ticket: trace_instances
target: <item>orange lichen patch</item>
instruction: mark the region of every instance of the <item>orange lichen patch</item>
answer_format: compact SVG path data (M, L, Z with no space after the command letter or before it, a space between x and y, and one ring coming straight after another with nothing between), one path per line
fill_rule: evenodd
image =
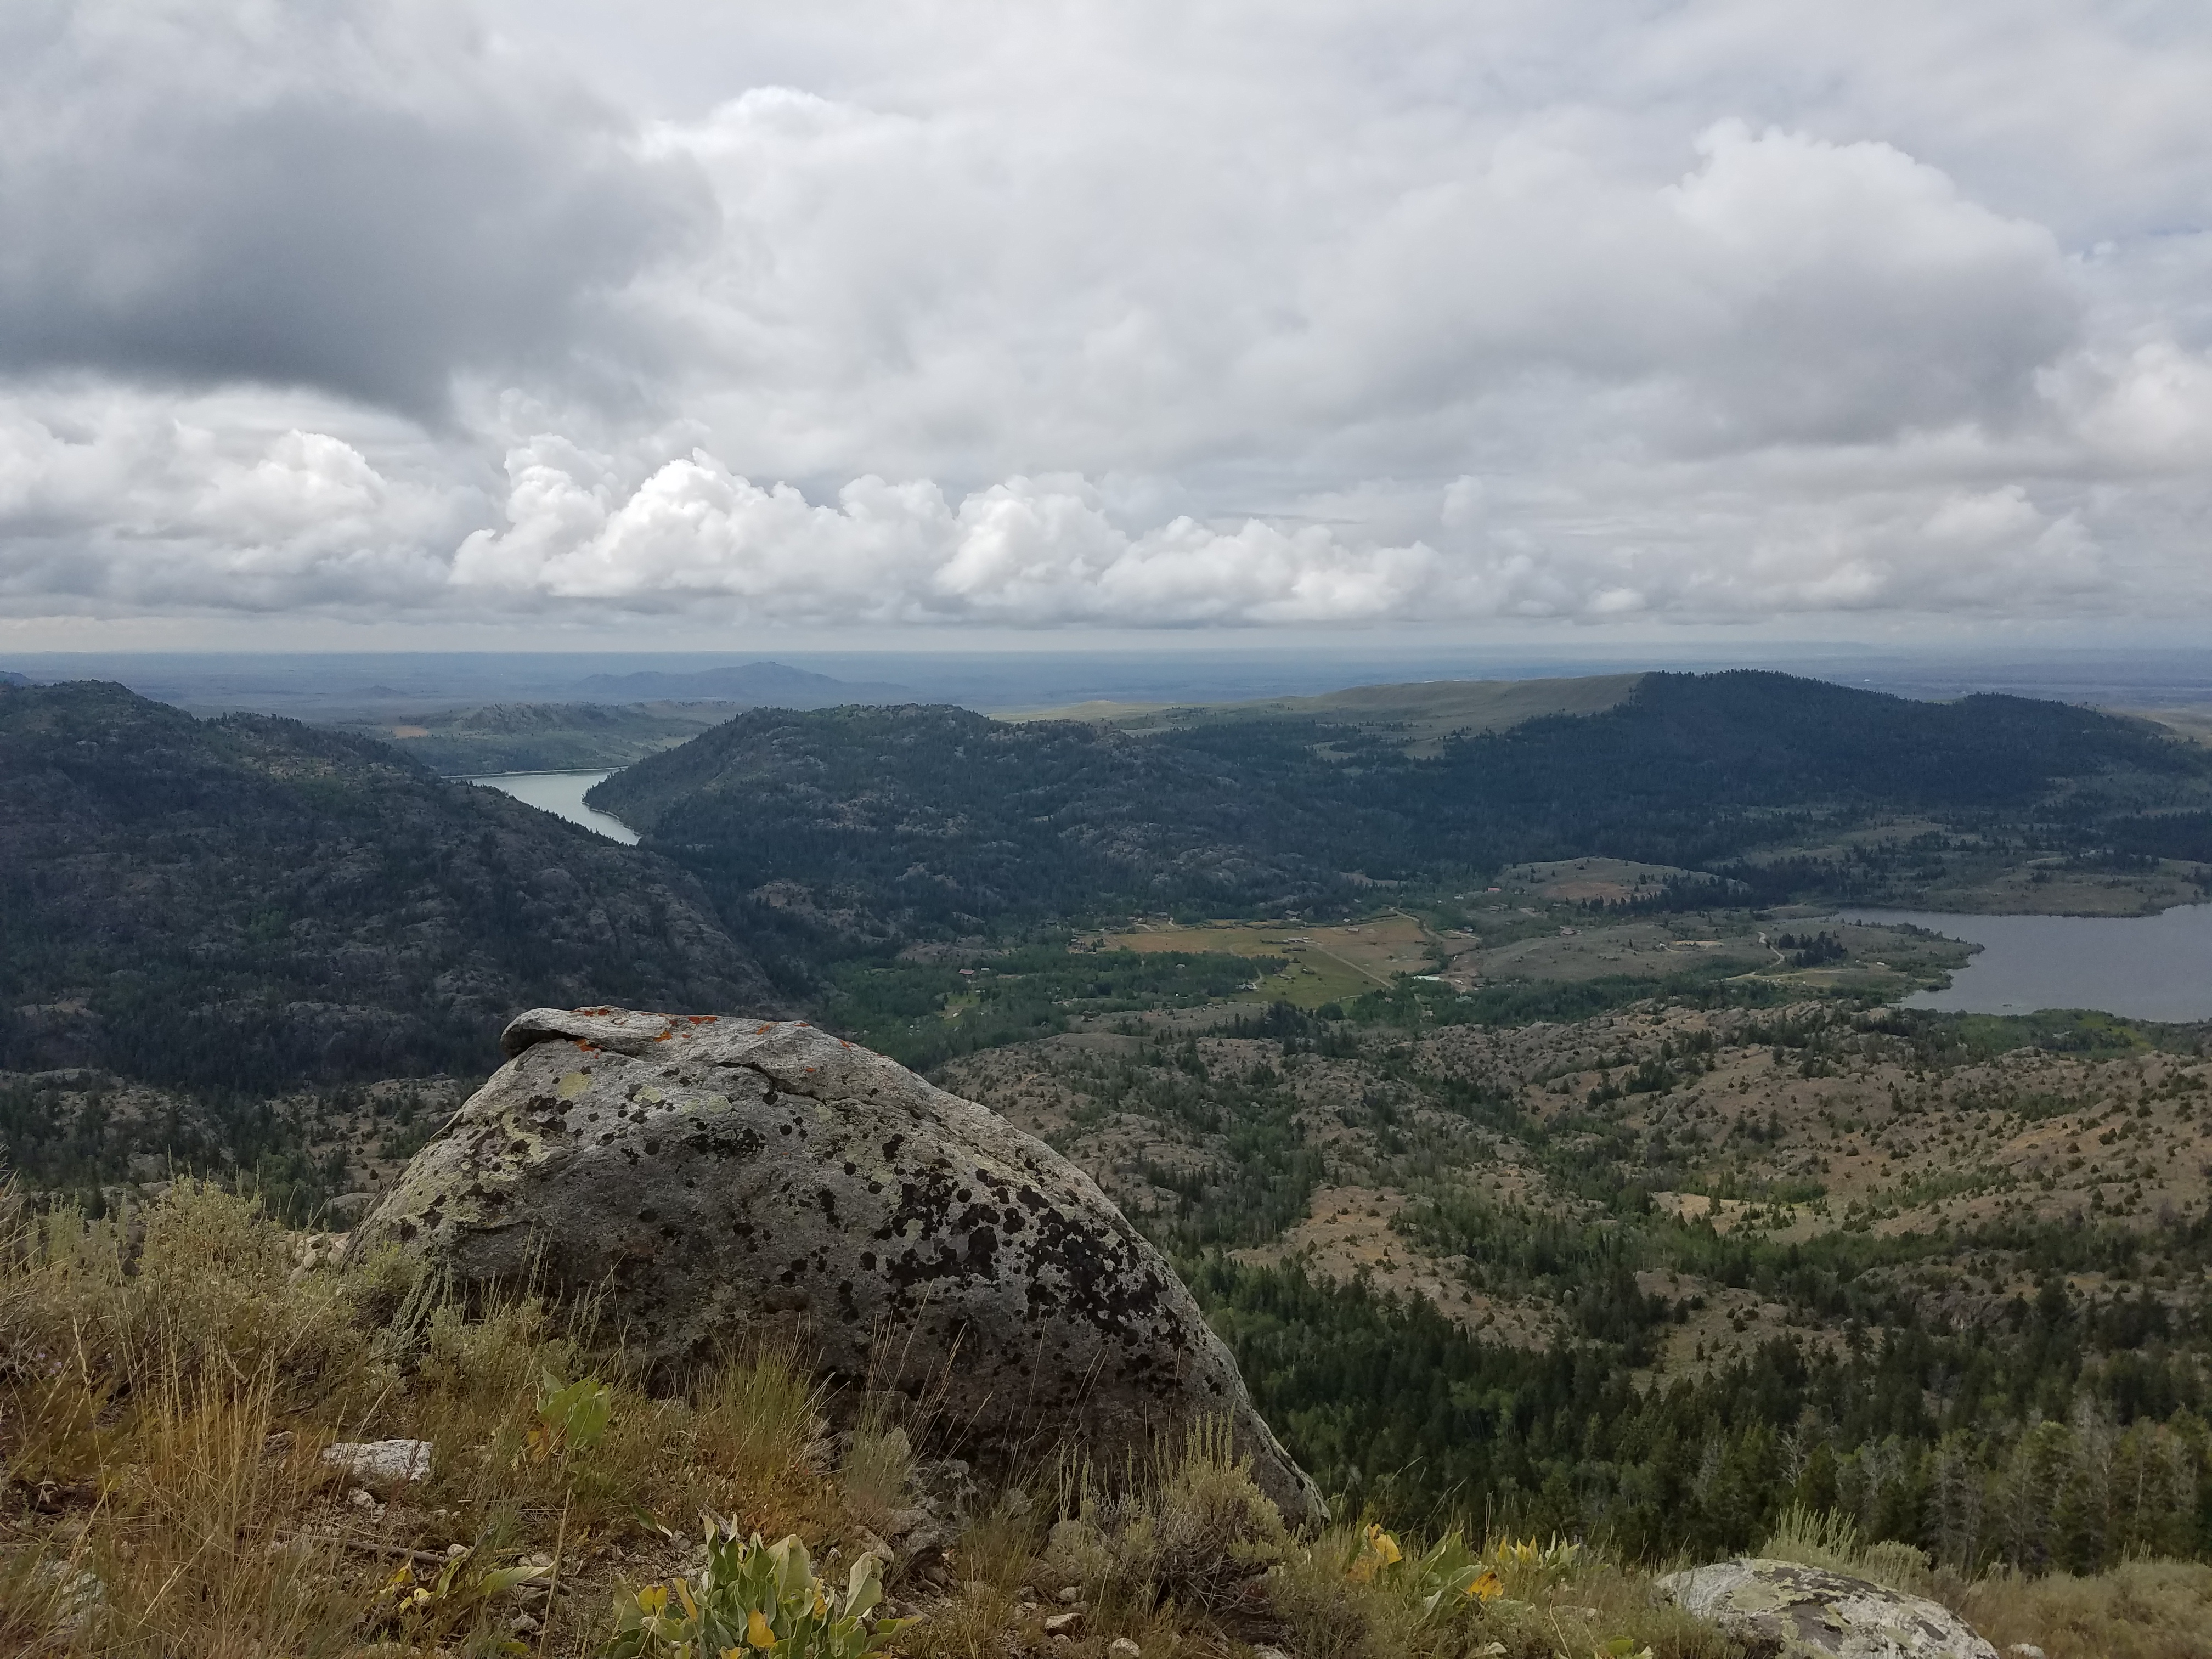
M757 1035L766 1034L772 1029L772 1025L769 1024L762 1024L757 1029Z
M653 1039L656 1042L663 1042L671 1040L673 1035L672 1030L665 1030Z

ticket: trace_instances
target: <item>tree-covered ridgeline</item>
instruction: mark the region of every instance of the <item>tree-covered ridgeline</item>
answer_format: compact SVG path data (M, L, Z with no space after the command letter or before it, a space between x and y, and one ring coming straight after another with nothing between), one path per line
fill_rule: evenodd
M2051 702L1991 695L1936 704L1747 670L1713 675L1650 674L1620 703L1598 714L1544 717L1498 732L1454 734L1430 755L1380 730L1295 719L1198 720L1139 736L1064 720L1004 723L956 708L919 707L752 712L606 780L592 797L700 876L728 918L792 933L793 953L863 954L890 941L1129 910L1186 909L1224 916L1287 907L1322 914L1361 902L1373 881L1444 882L1521 862L1601 854L1723 875L1654 892L1646 906L1771 902L1795 894L1860 896L1906 879L1933 854L1927 846L1779 861L1748 854L1904 813L1936 821L1978 848L2050 848L2091 861L2191 855L2212 821L2212 757L2147 724Z

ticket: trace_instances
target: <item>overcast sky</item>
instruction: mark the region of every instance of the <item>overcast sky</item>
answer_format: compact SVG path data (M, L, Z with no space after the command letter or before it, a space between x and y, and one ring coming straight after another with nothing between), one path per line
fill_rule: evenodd
M637 645L1208 629L1352 640L1414 627L1486 638L2191 636L2212 617L2212 7L2052 0L1311 0L738 3L722 0L9 0L0 10L0 647L523 639Z

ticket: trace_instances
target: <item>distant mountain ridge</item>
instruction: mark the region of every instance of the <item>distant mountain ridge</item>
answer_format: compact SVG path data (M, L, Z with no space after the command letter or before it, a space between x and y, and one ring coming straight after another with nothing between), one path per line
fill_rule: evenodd
M2212 757L2145 723L2051 702L1990 695L1929 703L1761 671L1697 676L1659 673L1594 687L1589 714L1534 713L1491 731L1468 722L1411 744L1398 713L1449 706L1448 688L1382 688L1308 712L1198 711L1143 735L1067 720L1002 721L944 707L751 712L607 779L588 798L701 876L728 918L775 889L785 915L795 884L812 913L856 918L860 930L974 930L993 917L1072 916L1115 908L1202 907L1212 912L1347 901L1374 881L1447 878L1520 861L1601 854L1693 870L1724 864L1768 902L1834 878L1863 897L1864 872L1747 865L1747 854L1906 812L2078 856L2121 846L2133 857L2200 858L2212 801ZM1555 705L1571 682L1553 682L1541 697ZM1492 685L1482 695L1506 713L1506 694Z
M727 718L732 706L717 702L613 706L594 703L499 703L428 712L395 721L386 719L340 723L338 728L391 743L410 758L446 777L532 771L610 770L669 747Z
M708 700L756 706L812 709L849 704L912 702L914 695L908 688L889 684L845 681L769 661L759 661L695 672L674 672L647 671L617 675L595 673L579 683L579 690L593 699L629 702L667 700Z

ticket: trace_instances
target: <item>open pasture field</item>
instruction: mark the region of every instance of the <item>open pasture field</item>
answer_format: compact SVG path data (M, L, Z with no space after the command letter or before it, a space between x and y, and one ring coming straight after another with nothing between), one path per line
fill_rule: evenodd
M1190 926L1163 925L1100 937L1097 948L1151 951L1212 952L1285 958L1287 968L1259 981L1248 997L1264 1001L1280 1000L1309 1010L1358 996L1365 991L1391 988L1398 974L1427 974L1437 970L1436 938L1418 917L1392 912L1355 922L1322 926L1277 922L1212 921Z

